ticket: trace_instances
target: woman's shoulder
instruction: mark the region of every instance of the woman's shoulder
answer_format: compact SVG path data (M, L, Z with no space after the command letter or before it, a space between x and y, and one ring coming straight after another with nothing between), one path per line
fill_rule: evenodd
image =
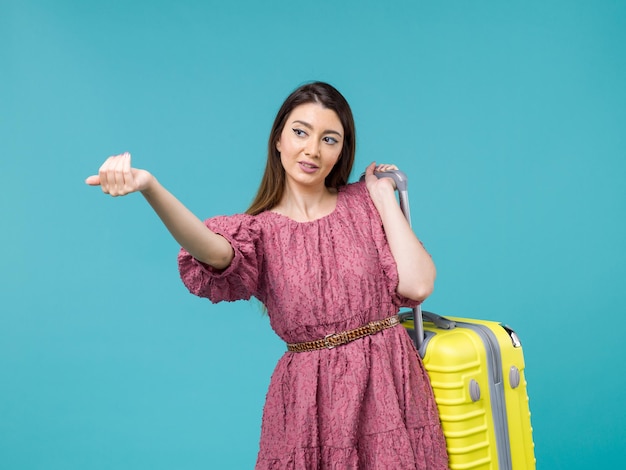
M240 213L228 216L221 216L217 218L224 220L228 225L240 227L242 229L251 232L258 236L262 236L270 234L280 227L287 225L290 220L289 218L271 210L265 210L257 214Z
M230 225L255 225L255 216L250 215L246 213L234 213L236 214L224 215L219 215L213 216L207 219L206 218L206 222Z
M354 217L358 216L370 219L378 214L369 194L367 187L364 181L357 181L359 182L350 183L340 188L340 192L342 195L342 201L341 205L351 213Z
M357 205L359 206L364 205L369 205L370 199L365 182L357 181L358 182L349 183L344 186L340 187L339 190L342 199L346 205L351 206Z
M339 192L349 196L361 196L367 193L367 189L364 181L357 181L355 182L349 183L339 188Z
M222 235L228 234L235 235L244 235L248 237L254 237L259 235L261 230L256 216L244 213L238 213L230 215L220 215L214 216L205 220L205 225L213 231Z

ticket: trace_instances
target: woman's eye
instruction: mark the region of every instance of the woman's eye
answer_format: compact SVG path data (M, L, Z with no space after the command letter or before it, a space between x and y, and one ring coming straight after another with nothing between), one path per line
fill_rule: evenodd
M326 143L331 144L335 144L339 141L333 137L327 136L323 139Z
M298 136L303 136L307 134L302 130L297 128L296 128L291 129L293 130L294 134Z

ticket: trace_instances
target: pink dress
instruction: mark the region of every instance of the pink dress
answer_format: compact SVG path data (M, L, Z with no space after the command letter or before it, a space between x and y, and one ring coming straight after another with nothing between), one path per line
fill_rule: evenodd
M336 348L307 352L286 352L279 361L272 376L264 409L260 445L256 469L421 469L436 470L448 468L446 447L429 381L412 341L401 325ZM269 211L253 216L243 214L207 219L207 226L230 241L236 253L231 265L223 271L216 271L194 259L183 249L178 256L181 279L193 294L209 298L213 302L257 298L266 305L272 329L286 342L293 343L319 339L330 333L345 331L396 314L401 306L410 306L415 303L397 294L398 274L379 216L363 183L356 183L340 188L335 211L319 220L301 223Z

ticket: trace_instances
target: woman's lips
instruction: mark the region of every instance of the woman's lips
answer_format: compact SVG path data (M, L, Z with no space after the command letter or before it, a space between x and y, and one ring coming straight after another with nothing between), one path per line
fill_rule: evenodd
M299 165L302 171L306 173L312 173L316 172L318 168L316 165L306 162L298 162Z

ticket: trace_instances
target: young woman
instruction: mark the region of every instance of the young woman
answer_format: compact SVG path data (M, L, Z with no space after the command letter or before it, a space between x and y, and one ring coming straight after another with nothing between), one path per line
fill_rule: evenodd
M433 292L435 265L407 223L397 203L392 179L376 177L375 172L396 168L391 165L368 165L364 183L347 184L355 154L355 131L351 109L342 95L329 84L314 82L296 89L284 102L275 119L269 139L267 164L258 193L247 213L212 218L202 223L146 171L132 167L129 153L108 158L96 174L85 181L116 197L140 190L180 245L179 266L182 280L193 294L209 298L213 302L257 298L266 306L272 329L287 343L287 352L279 361L272 376L264 410L257 469L448 469L446 447L429 381L412 341L396 317L400 306L415 306Z

